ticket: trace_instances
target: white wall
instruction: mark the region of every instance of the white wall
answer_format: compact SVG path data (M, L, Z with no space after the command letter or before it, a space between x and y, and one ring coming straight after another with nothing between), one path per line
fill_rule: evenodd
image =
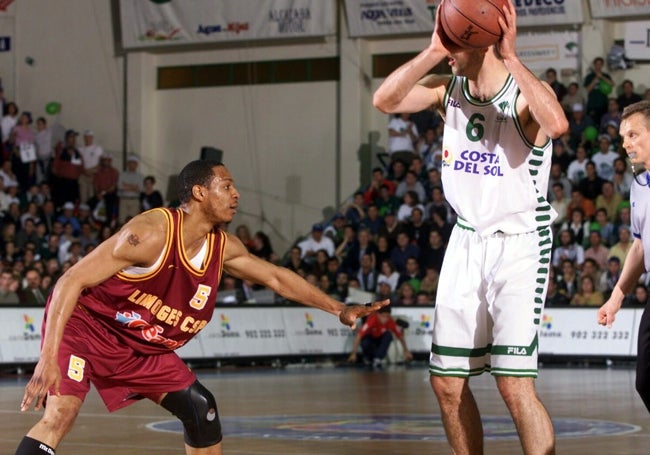
M372 54L417 52L429 44L429 36L397 39L347 40L346 23L343 19L341 45L334 39L259 46L243 43L234 44L232 48L185 52L131 53L127 63L127 148L142 156L141 172L158 176L160 189L165 193L168 175L176 175L186 161L199 158L200 146L209 145L225 150L224 160L233 172L242 195L242 211L233 224L248 223L253 230L262 229L270 234L276 250L282 252L297 235L308 232L310 224L320 219L323 208L334 205L338 194L345 199L359 184L358 148L372 130L381 132L380 145L385 146L387 118L371 106L372 93L381 81L370 78ZM110 1L102 0L21 0L13 3L0 18L15 18L15 42L14 68L0 59L0 74L15 74L15 90L10 93L22 109L30 109L36 116L43 115L46 102L59 101L64 106L58 120L67 127L78 129L93 128L99 143L116 154L116 165L121 167L123 107L123 58L114 56ZM156 91L156 71L159 66L335 56L341 54L341 83L327 82ZM582 34L584 70L594 57L607 55L613 39L622 39L624 34L622 22L586 21ZM648 86L647 69L646 65L628 71L611 72L617 83L628 76L638 82L639 91ZM336 178L337 133L340 137L340 183ZM27 56L34 58L34 65L24 63ZM586 14L590 11L587 0L582 0Z

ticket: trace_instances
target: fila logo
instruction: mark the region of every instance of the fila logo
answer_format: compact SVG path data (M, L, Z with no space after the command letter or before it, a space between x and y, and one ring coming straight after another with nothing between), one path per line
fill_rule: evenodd
M461 106L459 102L450 97L448 101L447 105L454 108L458 108Z

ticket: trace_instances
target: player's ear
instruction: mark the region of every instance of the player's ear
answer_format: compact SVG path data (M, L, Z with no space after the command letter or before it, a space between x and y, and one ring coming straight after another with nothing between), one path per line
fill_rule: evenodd
M194 185L192 188L192 194L194 198L200 201L205 197L206 192L206 188L200 185Z

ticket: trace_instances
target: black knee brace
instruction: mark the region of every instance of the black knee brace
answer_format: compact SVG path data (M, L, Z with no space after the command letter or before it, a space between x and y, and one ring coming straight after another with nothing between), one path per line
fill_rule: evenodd
M185 389L167 394L160 404L166 409L179 418L183 424L185 442L188 446L196 448L205 448L219 443L222 439L221 427L214 395L196 380L192 385Z

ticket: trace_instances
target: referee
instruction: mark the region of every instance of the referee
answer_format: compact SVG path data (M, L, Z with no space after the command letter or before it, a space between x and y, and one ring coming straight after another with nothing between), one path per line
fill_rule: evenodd
M598 311L598 323L610 327L615 319L615 315L621 307L625 295L631 293L643 273L650 271L650 173L646 170L639 173L635 172L635 181L632 185L630 195L631 211L631 230L634 237L634 241L626 259L621 275L608 300ZM636 166L642 166L646 169L650 169L650 101L645 100L630 105L624 109L621 119L620 130L624 148L629 158L634 172ZM636 378L636 388L646 407L650 412L650 310L646 304L640 323L638 338Z

